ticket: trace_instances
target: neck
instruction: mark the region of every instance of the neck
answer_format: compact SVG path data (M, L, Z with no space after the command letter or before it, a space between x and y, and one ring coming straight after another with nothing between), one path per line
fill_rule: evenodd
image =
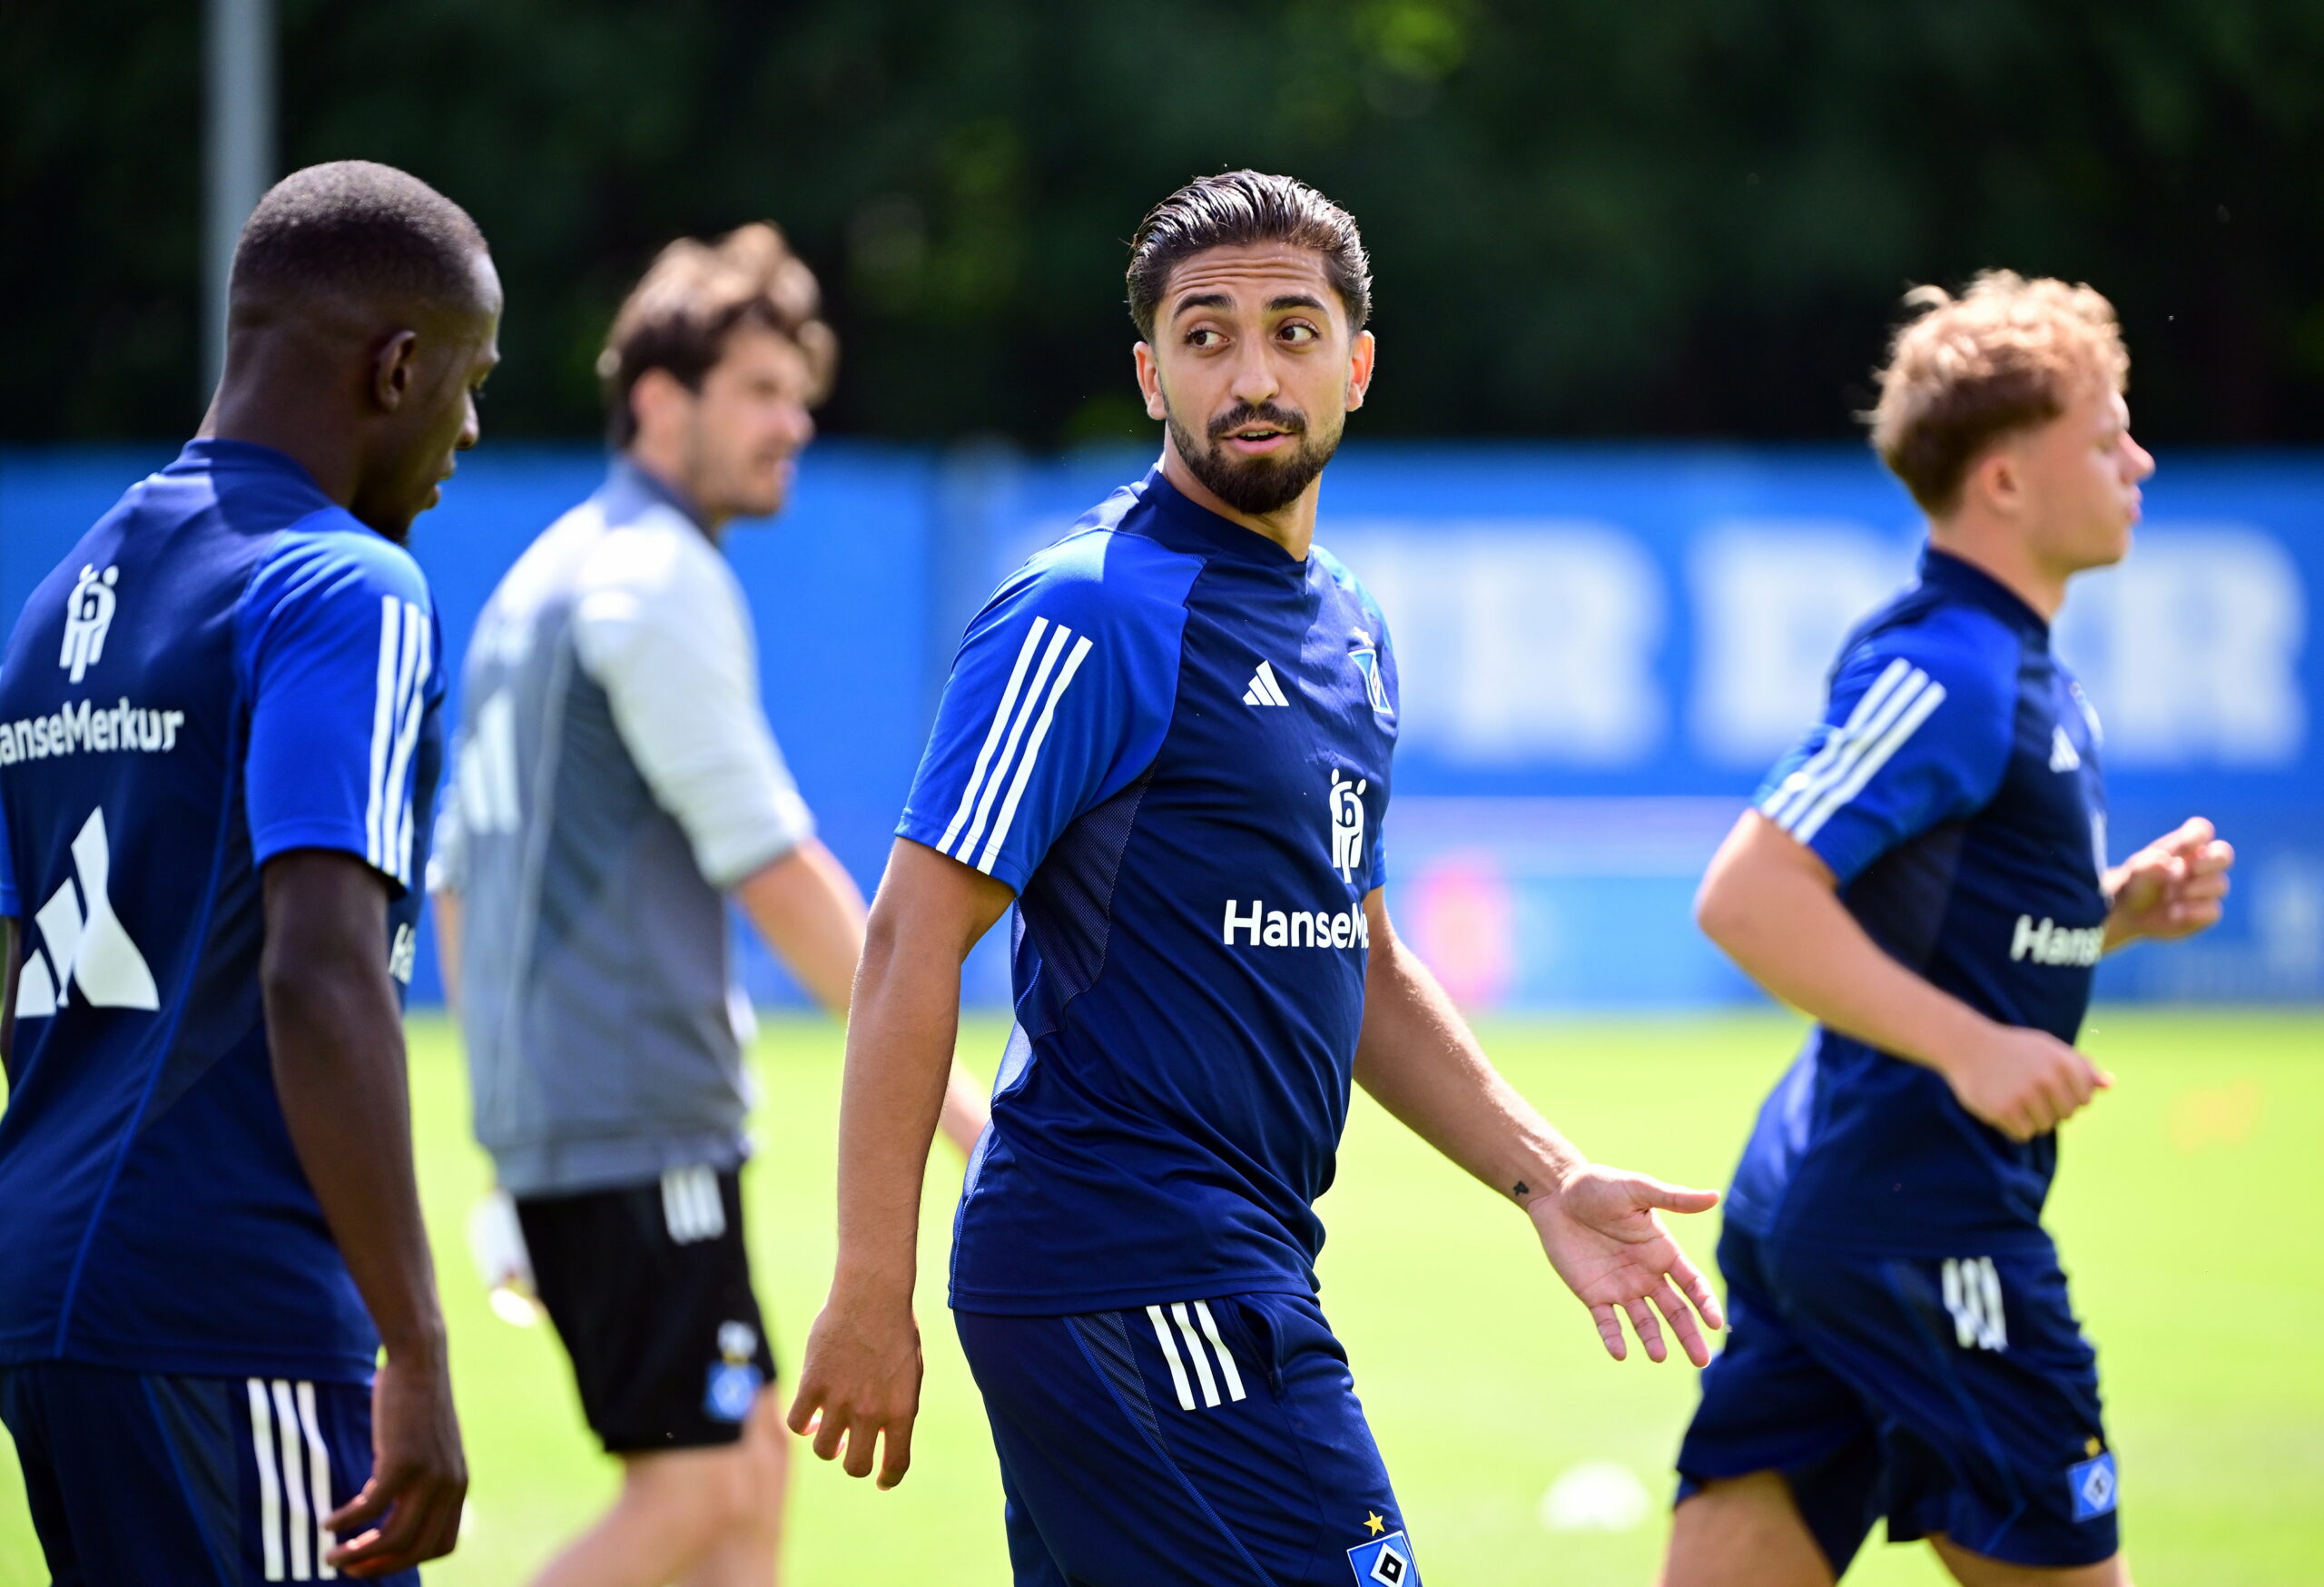
M2064 600L2071 570L2048 567L2031 553L2023 529L2012 525L1989 523L1965 514L1952 519L1930 521L1930 543L1936 548L1973 565L2009 590L2048 622L2053 622Z
M1275 543L1297 562L1306 560L1314 536L1320 476L1289 503L1269 514L1256 515L1241 511L1226 503L1198 479L1177 451L1174 442L1166 435L1162 472L1170 484L1190 500L1218 516Z
M261 357L255 371L241 370L221 384L195 437L260 444L286 455L300 465L330 499L344 508L353 507L362 470L360 444L355 438L357 428L335 404L290 369L269 370L270 360Z
M714 545L719 542L732 514L715 511L704 506L699 495L687 485L684 469L677 465L677 460L645 445L642 439L622 453L626 461L677 498L687 516Z

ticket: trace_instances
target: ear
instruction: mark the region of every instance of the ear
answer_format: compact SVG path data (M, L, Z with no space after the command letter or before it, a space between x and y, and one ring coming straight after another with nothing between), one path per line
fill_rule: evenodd
M1147 417L1157 421L1167 419L1167 409L1161 387L1157 355L1149 343L1142 340L1134 346L1134 360L1137 376Z
M2025 479L2024 468L2014 445L2006 440L1991 448L1974 462L1965 481L1964 496L1975 498L1996 516L2014 517L2023 509Z
M642 373L632 386L628 399L639 434L663 434L674 424L683 424L685 408L696 395L666 369L654 368Z
M1347 409L1352 411L1361 407L1364 402L1375 367L1376 345L1374 334L1367 330L1357 334L1352 345L1346 405Z
M416 381L419 336L416 331L406 330L396 332L382 343L375 356L370 385L372 399L383 411L398 412Z

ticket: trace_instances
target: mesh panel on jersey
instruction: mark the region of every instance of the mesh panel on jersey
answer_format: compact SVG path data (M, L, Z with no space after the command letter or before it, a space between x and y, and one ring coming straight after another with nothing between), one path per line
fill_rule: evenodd
M1112 895L1140 803L1154 774L1151 766L1130 785L1075 820L1052 845L1019 898L1020 933L1016 947L1019 986L1032 991L1029 971L1038 971L1042 996L1022 1000L1019 1012L1029 1038L1037 1039L1056 1028L1065 1004L1092 985L1103 967L1110 932Z
M1968 831L1967 822L1958 821L1943 824L1890 849L1851 882L1843 892L1844 901L1868 934L1903 965L1918 971L1930 964L1945 925Z

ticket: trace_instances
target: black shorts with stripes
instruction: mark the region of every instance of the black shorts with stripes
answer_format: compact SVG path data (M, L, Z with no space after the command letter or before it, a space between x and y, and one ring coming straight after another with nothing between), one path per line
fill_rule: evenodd
M775 1365L750 1279L737 1172L703 1167L672 1169L652 1183L565 1196L517 1199L517 1205L538 1295L572 1360L586 1417L610 1454L627 1454L734 1443L757 1392L774 1379Z

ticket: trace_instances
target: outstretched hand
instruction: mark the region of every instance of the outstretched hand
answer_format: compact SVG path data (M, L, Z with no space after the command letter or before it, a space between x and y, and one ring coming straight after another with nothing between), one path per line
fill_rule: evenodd
M2215 924L2221 918L2234 856L2231 845L2218 839L2211 822L2194 816L2172 833L2133 853L2108 877L2112 902L2107 925L2110 946L2140 939L2170 940L2186 937Z
M1546 1254L1561 1280L1589 1306L1607 1351L1618 1362L1629 1354L1621 1319L1626 1314L1651 1361L1660 1363L1669 1355L1658 1314L1668 1322L1688 1358L1699 1367L1708 1365L1711 1355L1696 1316L1715 1332L1724 1326L1722 1309L1711 1286L1662 1224L1658 1210L1698 1214L1717 1205L1718 1193L1675 1187L1646 1176L1591 1163L1573 1174L1560 1189L1527 1204Z

